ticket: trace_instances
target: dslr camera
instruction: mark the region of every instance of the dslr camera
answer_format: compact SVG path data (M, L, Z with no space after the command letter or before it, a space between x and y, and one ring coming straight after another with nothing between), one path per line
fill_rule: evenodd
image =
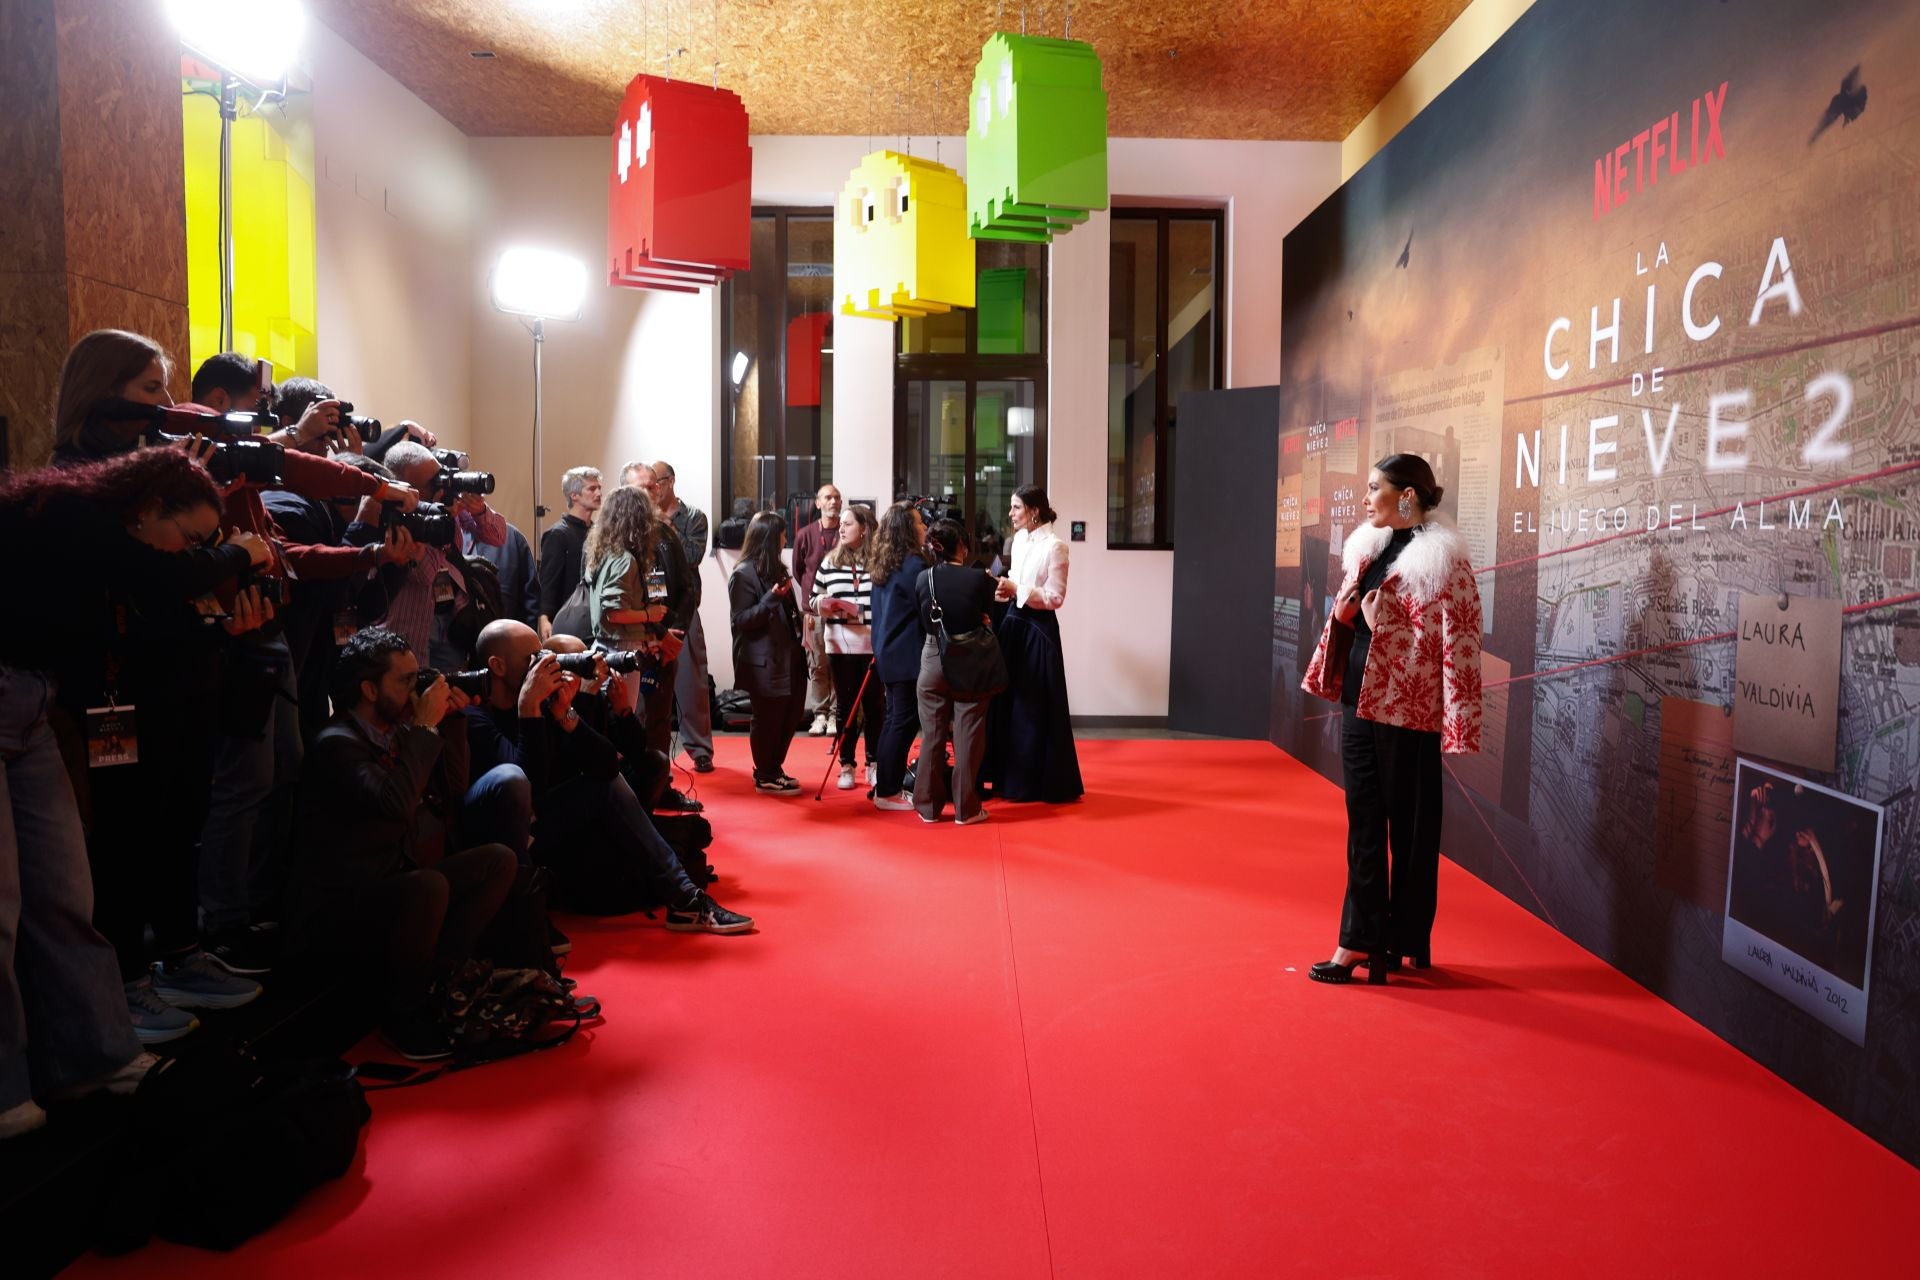
M422 502L411 512L405 510L403 503L396 501L384 501L379 526L383 532L393 528L405 528L416 541L444 550L455 545L458 535L457 523L445 506L438 503Z
M351 427L360 437L363 442L370 443L378 439L383 431L382 423L376 419L364 416L356 416L354 412L355 406L350 402L342 400L339 404L340 421L343 426Z
M443 672L430 667L421 667L416 675L416 692L423 694L429 689L435 680L443 676L451 688L459 690L472 698L481 699L485 697L491 673L484 669L459 672Z
M482 471L458 470L449 468L442 457L442 469L435 478L432 489L436 497L444 501L449 501L468 494L485 495L493 493L495 489L495 479L494 474ZM436 451L436 455L451 453L455 451Z

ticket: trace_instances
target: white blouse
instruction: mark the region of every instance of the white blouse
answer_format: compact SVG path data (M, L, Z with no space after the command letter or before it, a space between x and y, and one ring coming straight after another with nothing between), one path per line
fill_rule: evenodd
M1066 598L1069 568L1067 544L1056 535L1052 523L1047 523L1030 530L1017 530L1012 541L1010 577L1016 585L1016 603L1025 608L1055 610L1062 607Z

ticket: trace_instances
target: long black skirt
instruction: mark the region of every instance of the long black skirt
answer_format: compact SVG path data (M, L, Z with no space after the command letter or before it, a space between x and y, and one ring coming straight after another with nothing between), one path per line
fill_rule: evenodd
M1008 607L997 632L1009 672L1009 688L991 702L982 780L991 786L994 798L1016 801L1072 802L1084 793L1072 730L1058 619L1055 611Z

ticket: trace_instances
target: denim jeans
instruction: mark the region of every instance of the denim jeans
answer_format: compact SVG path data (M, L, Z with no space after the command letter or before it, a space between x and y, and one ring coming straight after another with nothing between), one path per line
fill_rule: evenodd
M691 900L698 892L675 853L661 836L624 777L607 780L582 776L553 787L542 801L538 825L540 838L564 847L584 840L600 842L617 856L643 868L668 886L674 906Z
M46 718L52 694L49 682L37 673L0 669L0 1110L9 1109L34 1095L103 1076L139 1054L113 950L92 924L93 900L84 836L69 778Z
M472 782L464 797L459 824L459 849L484 844L500 844L512 849L520 866L529 866L533 808L530 782L519 765L503 764L494 767Z
M876 763L875 798L897 797L902 790L908 755L919 727L916 680L887 682L885 686L885 713Z

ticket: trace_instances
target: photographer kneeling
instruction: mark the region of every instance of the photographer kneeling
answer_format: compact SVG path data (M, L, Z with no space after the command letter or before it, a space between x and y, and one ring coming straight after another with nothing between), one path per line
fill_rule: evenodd
M694 885L674 851L659 834L621 770L620 754L609 740L585 723L572 706L582 680L565 669L571 663L590 668L593 679L606 680L605 660L597 655L543 653L537 633L522 623L500 619L481 632L478 648L489 674L487 699L466 709L474 768L488 770L503 765L517 765L525 774L531 791L535 858L553 869L558 898L578 909L597 914L620 914L664 902L667 929L732 934L753 929L752 918L727 910ZM613 709L616 715L632 715L631 705L623 701Z
M465 718L455 713L467 700L441 678L418 691L419 664L404 638L382 627L358 632L340 654L335 691L336 716L307 756L302 778L292 888L294 900L293 949L332 956L344 951L381 965L386 1039L406 1057L419 1060L448 1056L452 1049L434 999L471 953L513 888L516 855L503 844L486 844L447 854L426 868L434 843L444 839L425 803L431 788L464 791L466 768Z

